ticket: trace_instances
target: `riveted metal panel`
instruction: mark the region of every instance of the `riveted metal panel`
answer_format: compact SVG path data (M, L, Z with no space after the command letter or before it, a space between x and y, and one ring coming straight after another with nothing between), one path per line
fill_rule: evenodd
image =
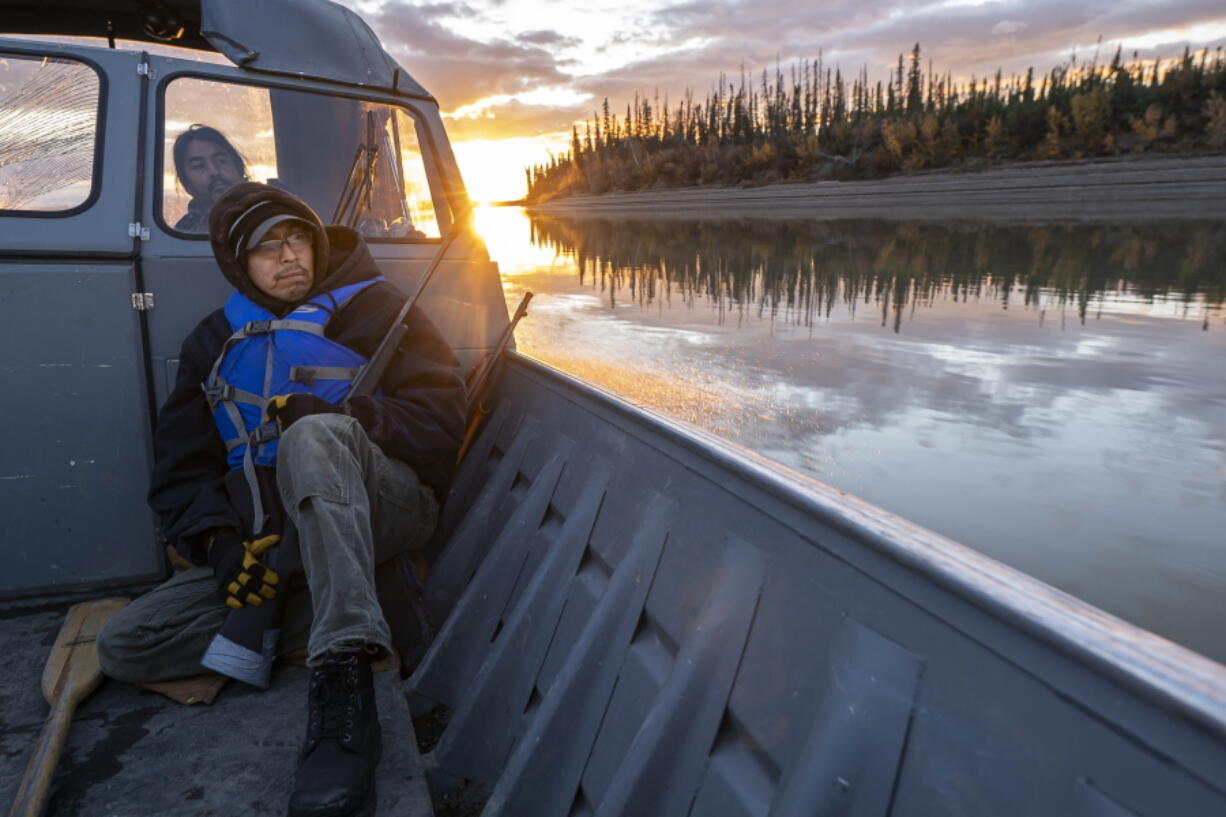
M0 538L0 596L23 595L153 579L163 571L160 549L155 545L152 514L143 509L150 459L138 316L129 303L133 276L132 264L25 264L16 261L0 264L0 345L5 351L0 371L0 415L4 420L3 453L0 457L0 512L5 520Z

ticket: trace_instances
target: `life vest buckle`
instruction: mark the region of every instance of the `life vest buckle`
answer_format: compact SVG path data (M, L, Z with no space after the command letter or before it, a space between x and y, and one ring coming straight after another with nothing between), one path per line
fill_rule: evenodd
M276 422L269 422L258 426L249 433L248 438L249 444L258 446L277 438L280 436L280 428Z
M236 392L233 386L223 383L216 383L214 384L202 384L202 388L210 405L214 406L221 402L233 401Z
M273 331L272 326L273 321L269 320L248 321L244 327L245 334L249 336L253 335L266 334Z

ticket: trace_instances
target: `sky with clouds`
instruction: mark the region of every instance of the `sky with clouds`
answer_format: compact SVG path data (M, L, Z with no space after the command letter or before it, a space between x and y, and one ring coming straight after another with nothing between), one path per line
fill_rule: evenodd
M527 137L567 130L574 120L586 118L605 96L621 111L636 91L678 97L689 86L701 97L722 72L739 75L742 65L751 72L822 54L849 74L866 65L871 77L884 78L898 56L918 40L936 68L964 77L1004 71L1045 70L1075 52L1082 58L1092 57L1099 39L1108 57L1118 43L1148 58L1177 55L1185 42L1197 47L1226 45L1226 5L1217 0L949 0L928 3L893 0L681 0L626 0L582 5L531 0L454 0L446 3L399 0L345 0L370 22L394 57L436 96L444 111L459 114L448 124L454 140Z
M590 118L606 96L615 111L623 112L636 92L676 100L690 88L701 99L723 73L733 76L818 57L852 75L866 67L871 80L886 79L898 56L918 41L935 68L961 79L1003 72L1046 71L1075 53L1082 60L1099 51L1108 60L1118 46L1145 59L1177 57L1187 43L1194 48L1226 46L1226 3L1220 0L844 0L630 0L580 4L526 0L340 0L362 13L400 64L438 98L463 171L470 184L483 178L487 196L522 196L524 166L546 160L550 151L564 150L572 123Z

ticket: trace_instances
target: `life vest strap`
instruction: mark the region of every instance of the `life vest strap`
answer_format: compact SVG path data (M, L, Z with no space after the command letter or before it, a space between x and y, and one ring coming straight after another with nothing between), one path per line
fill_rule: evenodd
M264 511L261 491L255 469L256 448L280 436L280 426L275 422L264 423L248 432L243 429L240 420L239 429L240 438L237 444L246 444L243 459L243 472L251 494L253 506L253 536L261 533L267 517ZM227 410L234 408L234 403L226 403Z
M220 376L216 376L212 381L201 385L211 409L215 409L218 404L226 402L238 402L262 407L266 402L264 398L251 392L237 388L225 382Z
M251 493L253 506L252 535L257 536L262 533L266 518L263 506L262 496L259 486L258 478L255 469L254 454L255 444L249 440L244 454L243 463L244 476Z
M290 380L308 385L312 384L317 380L346 380L351 381L356 378L361 368L355 367L309 366L295 366L290 368Z
M253 535L257 535L262 531L266 516L264 512L263 503L255 468L256 450L262 445L280 436L280 426L275 422L266 422L249 431L247 431L234 399L220 399L213 406L221 405L238 435L234 438L225 441L227 454L240 446L245 446L242 464L244 475L250 491L253 505ZM249 394L223 383L213 388L216 394L225 394L227 389L234 393ZM250 395L257 405L263 406L266 401L254 395ZM205 387L206 394L210 394L210 389Z
M305 332L324 337L325 329L324 324L307 321L280 319L266 320L250 321L245 324L232 336L230 340L237 340L258 335L284 330Z

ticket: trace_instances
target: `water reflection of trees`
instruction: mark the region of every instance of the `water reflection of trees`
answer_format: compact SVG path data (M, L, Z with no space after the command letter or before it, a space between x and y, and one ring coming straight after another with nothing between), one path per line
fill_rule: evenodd
M940 300L996 299L1005 310L1017 303L1037 310L1074 308L1083 323L1111 293L1125 293L1132 299L1182 302L1187 311L1203 307L1204 328L1226 300L1226 225L1219 223L1165 223L1149 225L1045 225L925 224L872 221L820 222L813 221L624 219L533 217L533 242L576 256L581 277L607 293L611 304L625 298L642 305L678 297L691 304L705 297L722 315L730 310L808 325L829 315L836 304L880 310L882 322L899 332L904 314Z

